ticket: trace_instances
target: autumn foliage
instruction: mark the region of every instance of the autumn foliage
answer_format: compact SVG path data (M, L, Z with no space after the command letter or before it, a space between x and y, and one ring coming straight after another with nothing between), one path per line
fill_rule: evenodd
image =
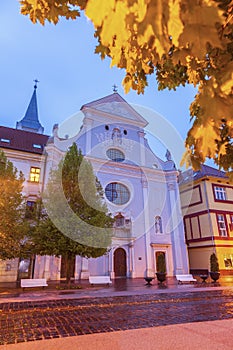
M98 42L95 51L103 60L107 55L111 60L111 66L116 66L125 70L125 76L122 82L126 93L132 88L142 94L147 84L147 76L155 73L159 90L167 88L174 89L180 85L193 84L197 89L197 93L190 107L190 112L192 124L186 139L187 151L183 161L191 161L195 168L208 157L214 159L216 163L225 169L233 170L233 148L232 144L233 126L233 0L79 0L21 0L21 12L29 17L34 23L38 21L42 24L47 20L56 24L61 16L70 19L76 19L82 11L93 22L95 29L95 36Z

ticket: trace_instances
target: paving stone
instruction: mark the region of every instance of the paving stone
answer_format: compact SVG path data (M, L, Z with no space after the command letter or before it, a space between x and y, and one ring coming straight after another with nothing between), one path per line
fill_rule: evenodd
M2 331L0 335L0 345L7 344L55 338L81 335L86 334L152 327L173 324L233 318L233 291L220 291L168 293L149 295L122 296L101 298L69 299L41 301L31 301L14 303L4 303L0 304L0 326Z

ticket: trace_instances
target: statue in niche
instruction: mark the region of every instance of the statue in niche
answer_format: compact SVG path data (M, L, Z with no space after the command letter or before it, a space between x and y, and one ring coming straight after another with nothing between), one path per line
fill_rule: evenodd
M112 134L112 139L114 144L118 144L117 143L121 144L122 142L122 137L120 129L116 128L114 128Z
M162 233L162 220L160 216L156 216L155 219L155 233Z
M167 149L165 156L167 160L167 161L171 161L172 159L170 151Z

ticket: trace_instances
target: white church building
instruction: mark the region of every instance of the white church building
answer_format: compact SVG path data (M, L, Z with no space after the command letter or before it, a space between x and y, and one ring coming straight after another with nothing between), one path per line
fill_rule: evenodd
M59 137L59 126L55 125L53 134L42 148L40 165L33 166L39 171L38 189L37 196L45 188L49 177L50 169L56 167L72 143L76 142L85 157L91 162L93 169L103 188L105 198L109 211L115 219L112 243L105 255L96 259L92 258L88 259L77 256L73 265L74 279L84 279L91 275L109 275L112 279L120 277L135 278L156 275L156 257L161 253L165 255L167 276L173 276L177 274L185 274L189 272L187 249L185 242L183 222L181 214L178 181L178 172L168 150L165 162L157 157L150 147L146 138L145 128L148 123L143 117L116 92L110 95L86 104L81 107L82 125L78 133L71 138ZM64 277L62 259L48 256L35 256L31 277L52 280L58 280ZM0 144L8 157L20 170L24 170L15 159L16 155ZM33 134L41 133L41 138L43 132L40 125L40 132L38 126L29 130L25 127L24 131L32 139ZM31 203L33 197L25 190ZM24 186L31 185L29 180ZM4 272L5 280L8 272ZM37 139L36 144L40 144ZM18 127L15 132L19 131Z

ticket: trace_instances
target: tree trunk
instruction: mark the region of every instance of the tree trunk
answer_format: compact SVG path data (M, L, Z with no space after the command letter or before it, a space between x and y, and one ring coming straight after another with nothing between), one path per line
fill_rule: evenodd
M69 289L70 289L71 285L71 279L72 269L73 255L71 254L67 254L65 257L65 263L66 279L66 284Z

